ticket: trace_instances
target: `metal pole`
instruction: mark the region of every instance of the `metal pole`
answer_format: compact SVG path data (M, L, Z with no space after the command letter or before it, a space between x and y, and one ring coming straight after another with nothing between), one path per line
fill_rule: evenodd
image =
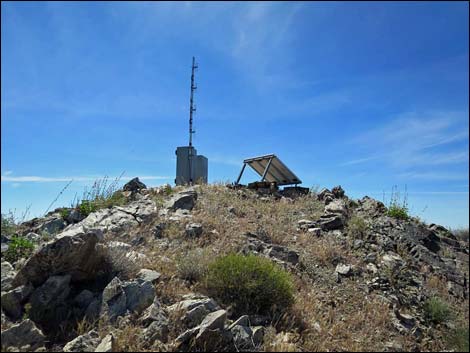
M266 167L261 180L263 182L266 176L270 166L273 159L274 158L270 158L270 159Z
M196 109L193 105L194 92L197 88L194 83L194 77L195 71L198 67L195 62L195 57L193 57L192 60L192 66L191 83L190 104L190 109L189 130L189 145L191 148L192 144L192 135L195 131L192 128L193 118L193 114L196 110Z
M192 66L191 83L190 104L190 108L189 131L189 151L188 155L189 171L189 182L192 186L193 179L192 181L192 159L193 155L192 142L192 134L195 132L192 127L193 119L193 114L196 110L196 109L193 105L194 92L197 88L195 84L194 83L194 79L195 69L198 67L195 62L195 57L193 57L192 60Z
M235 185L238 185L243 173L246 166L246 163L244 163L239 175L236 182L235 181Z

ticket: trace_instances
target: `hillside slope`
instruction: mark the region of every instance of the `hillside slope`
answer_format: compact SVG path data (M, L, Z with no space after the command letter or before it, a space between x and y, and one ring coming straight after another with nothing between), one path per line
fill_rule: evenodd
M15 230L20 237L2 233L2 350L40 351L46 349L54 351L197 351L201 350L318 351L387 351L468 350L468 314L469 246L442 226L425 224L411 217L394 218L381 202L368 197L357 200L349 199L340 187L291 198L219 185L149 188L134 182L118 192L126 201L117 206L99 209L86 216L77 210L58 209L45 217L20 224ZM293 284L294 301L291 305L262 312L240 312L234 288L221 288L232 295L233 303L212 294L208 275L215 261L228 254L254 255L268 260L287 273ZM28 239L36 246L32 253L15 247L18 239Z

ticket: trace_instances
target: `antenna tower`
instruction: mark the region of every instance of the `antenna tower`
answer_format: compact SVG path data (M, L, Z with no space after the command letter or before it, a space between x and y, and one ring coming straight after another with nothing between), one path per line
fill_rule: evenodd
M194 77L195 71L198 67L196 63L195 62L195 57L193 57L192 60L192 64L191 85L190 104L190 108L189 129L189 146L192 147L192 136L195 132L192 128L193 118L193 114L196 110L193 103L194 92L197 88L194 82Z

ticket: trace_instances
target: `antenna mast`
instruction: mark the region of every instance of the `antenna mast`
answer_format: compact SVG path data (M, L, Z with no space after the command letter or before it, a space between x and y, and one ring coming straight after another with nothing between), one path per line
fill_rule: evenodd
M190 109L189 130L189 146L192 147L192 134L196 132L192 129L193 118L193 114L196 110L196 109L193 105L193 100L194 92L197 88L195 84L194 83L194 75L195 71L198 67L196 63L195 62L195 57L193 57L192 60L192 65L191 84L190 105Z

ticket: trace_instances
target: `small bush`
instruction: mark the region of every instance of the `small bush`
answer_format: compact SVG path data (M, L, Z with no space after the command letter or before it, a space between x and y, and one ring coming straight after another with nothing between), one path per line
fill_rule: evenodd
M79 210L82 215L87 216L91 213L97 210L97 207L95 203L91 201L85 200L83 201L82 201L78 207Z
M392 217L399 219L403 219L405 220L409 218L407 197L406 188L405 189L405 194L401 202L401 197L396 185L392 188L392 192L390 201L387 214Z
M432 297L425 302L424 307L425 317L431 322L436 323L442 323L449 320L451 317L451 310L448 305L448 304L443 301L438 297Z
M388 210L387 214L392 217L399 219L405 219L405 220L409 218L408 211L406 207L404 207L396 205L392 205Z
M178 275L181 278L187 280L191 282L195 282L200 280L206 275L211 257L207 250L199 249L195 249L182 256L177 260L176 267Z
M269 260L252 255L245 256L232 254L219 258L209 265L208 272L205 283L208 293L216 298L222 303L233 306L234 313L239 314L264 314L278 312L282 312L292 304L294 300L293 293L294 287L290 274L285 271Z
M66 208L64 208L59 211L59 212L62 219L66 220L70 213L70 210Z
M108 178L106 177L96 180L89 191L85 188L82 198L72 202L72 207L79 210L82 215L87 216L91 213L97 211L97 210L114 206L122 206L127 202L126 198L120 190L117 190L117 186L122 174L111 183L108 186Z
M8 244L8 248L4 256L7 261L11 263L15 262L21 258L27 257L31 254L34 249L34 244L29 240L23 237L17 236L13 236Z

